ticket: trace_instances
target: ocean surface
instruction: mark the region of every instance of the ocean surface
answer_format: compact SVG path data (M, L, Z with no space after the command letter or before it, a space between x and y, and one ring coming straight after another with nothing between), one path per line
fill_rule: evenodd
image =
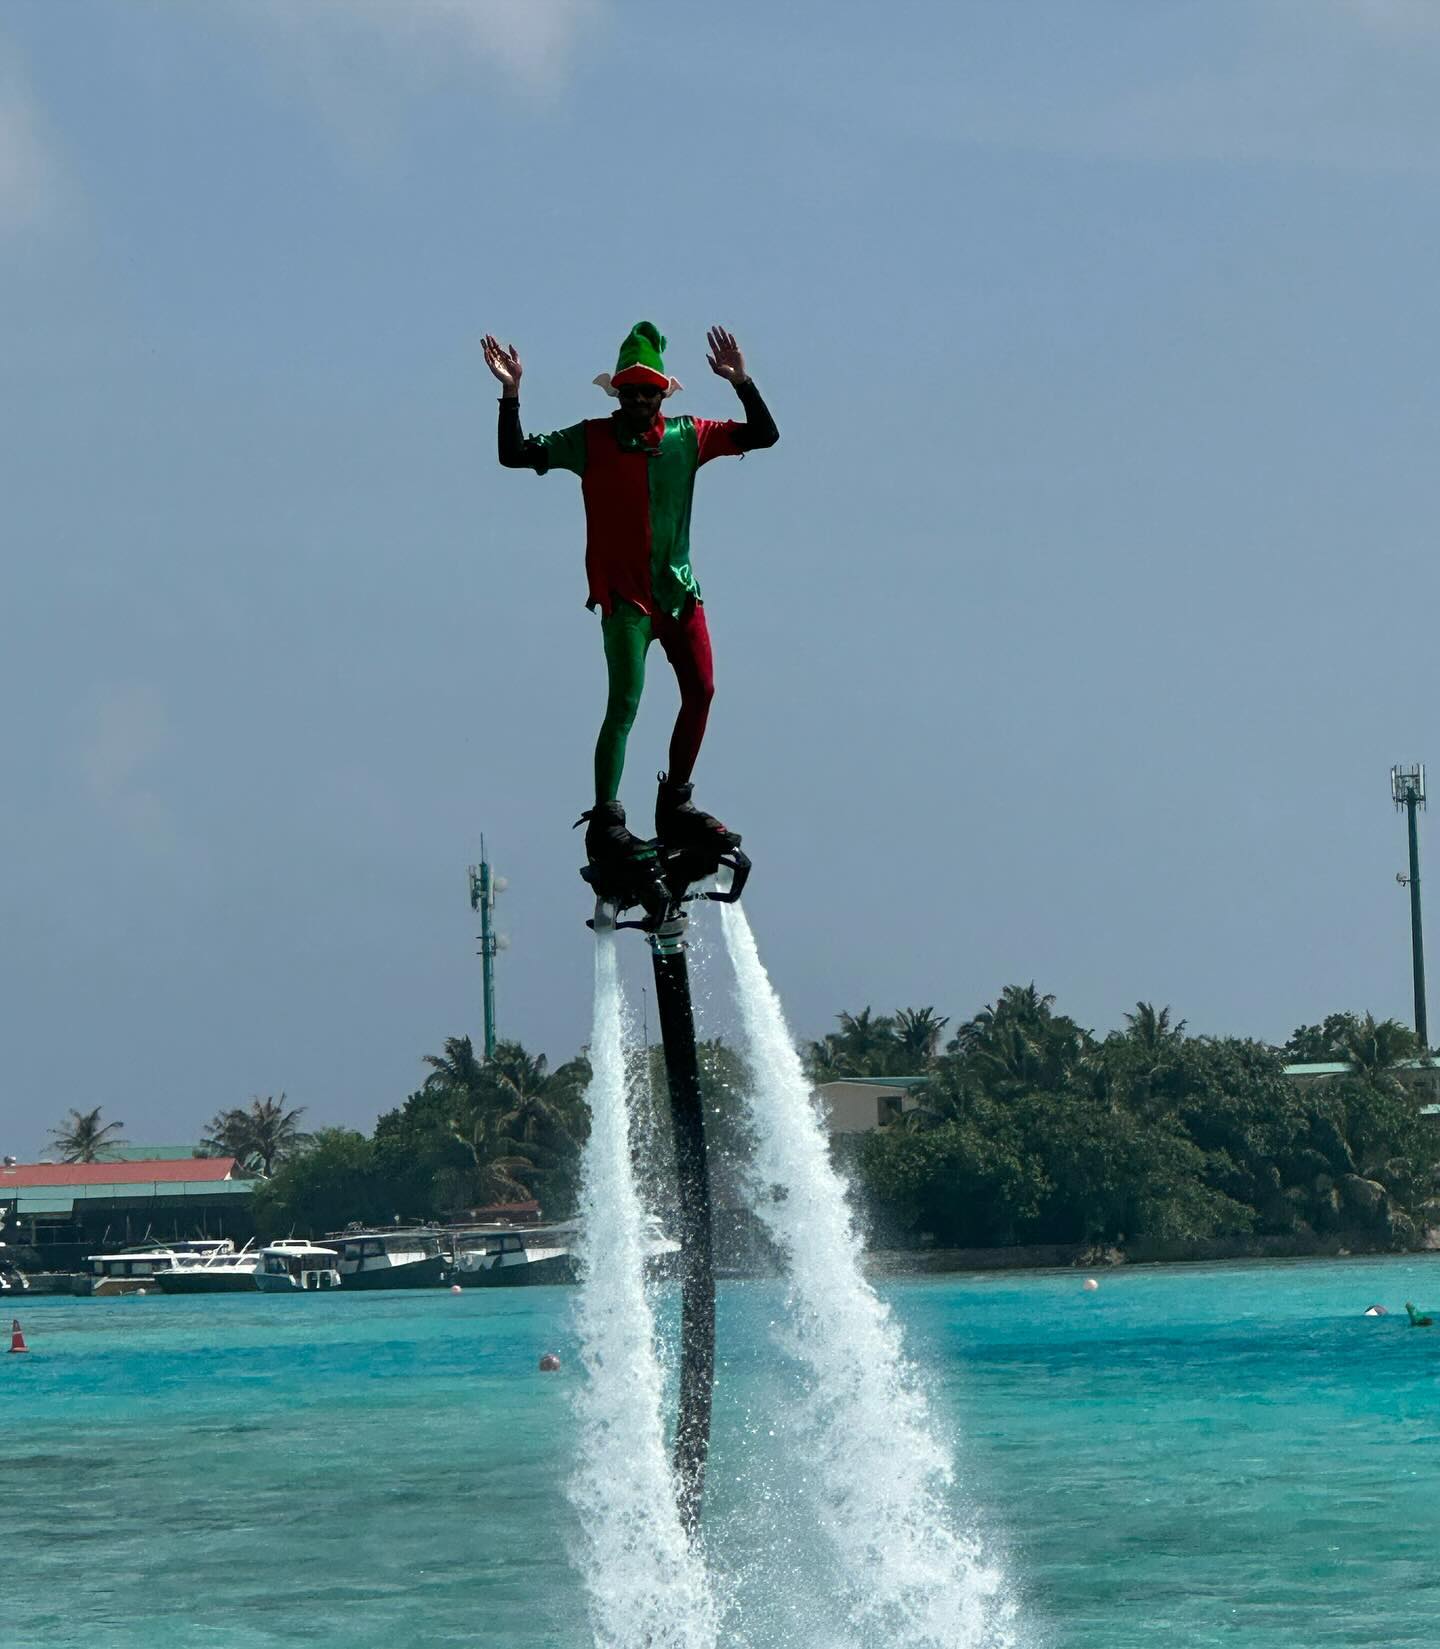
M577 1445L572 1291L541 1289L292 1296L5 1300L20 1316L32 1354L0 1357L1 1643L8 1649L427 1649L448 1644L560 1649L590 1645L575 1518L565 1491ZM1019 1645L1050 1649L1318 1649L1322 1645L1425 1646L1440 1644L1440 1331L1410 1328L1402 1302L1440 1308L1440 1256L1104 1271L1094 1293L1072 1272L890 1282L883 1289L958 1455L958 1513L1009 1577ZM707 1543L729 1649L831 1649L854 1640L830 1614L836 1556L805 1514L805 1461L786 1445L805 1379L770 1338L787 1305L780 1283L722 1284ZM554 1348L565 1364L558 1376L538 1373L537 1358ZM673 1299L662 1289L661 1316L673 1333Z

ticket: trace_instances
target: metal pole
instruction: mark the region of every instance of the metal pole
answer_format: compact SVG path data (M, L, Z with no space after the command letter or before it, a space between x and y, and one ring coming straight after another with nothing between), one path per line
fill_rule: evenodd
M715 1291L708 1169L693 1015L683 938L684 916L651 935L658 1013L667 1073L678 1185L681 1247L682 1325L679 1410L674 1453L678 1505L683 1525L693 1537L699 1528L709 1441L715 1341Z
M495 1048L494 960L499 941L493 929L494 898L496 890L495 879L485 856L484 839L482 835L480 864L469 869L470 896L471 908L479 912L481 921L480 952L482 963L483 1053L484 1060L493 1059Z
M484 1057L488 1061L493 1059L495 1051L495 1020L494 975L495 937L493 930L493 909L494 895L491 868L483 858L479 867L482 961L484 1033Z
M1426 1008L1417 823L1417 797L1411 790L1406 801L1409 849L1409 885L1411 912L1415 1029L1423 1052L1429 1051Z

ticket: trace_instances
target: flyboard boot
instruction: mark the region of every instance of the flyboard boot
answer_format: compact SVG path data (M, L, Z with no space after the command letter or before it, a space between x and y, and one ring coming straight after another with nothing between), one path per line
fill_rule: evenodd
M576 822L586 823L585 846L588 865L581 873L602 903L621 909L636 905L643 906L651 918L661 917L671 900L664 880L656 844L641 840L627 828L624 807L617 801L598 803Z
M663 851L693 853L718 856L737 849L742 839L739 833L730 830L715 817L699 810L692 804L693 784L671 782L663 773L658 775L659 783L655 817L657 838Z

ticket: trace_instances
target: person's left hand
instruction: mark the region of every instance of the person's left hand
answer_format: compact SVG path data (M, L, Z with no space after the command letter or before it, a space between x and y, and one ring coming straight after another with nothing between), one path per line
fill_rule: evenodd
M711 371L735 384L745 383L747 376L743 355L733 335L719 326L708 329L707 340L710 351L708 359Z

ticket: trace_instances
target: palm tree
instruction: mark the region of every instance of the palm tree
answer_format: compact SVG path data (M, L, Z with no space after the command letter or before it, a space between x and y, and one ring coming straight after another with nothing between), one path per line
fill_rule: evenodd
M1371 1074L1381 1073L1416 1055L1419 1042L1414 1032L1394 1019L1377 1022L1369 1012L1347 1029L1341 1048L1344 1057L1357 1068Z
M508 1201L527 1199L544 1191L548 1200L564 1202L572 1185L587 1121L582 1095L591 1071L583 1056L550 1071L544 1054L531 1055L518 1041L500 1041L488 1061L477 1059L470 1037L447 1037L442 1055L424 1056L430 1070L423 1087L444 1095L448 1103L447 1131L470 1154L471 1168L447 1175L440 1195L457 1205L467 1200Z
M304 1106L285 1110L285 1095L283 1091L277 1097L253 1098L249 1111L252 1133L252 1151L259 1160L262 1173L268 1178L277 1163L308 1142L309 1136L299 1131L298 1120L303 1113Z
M204 1157L232 1157L244 1164L248 1163L251 1152L251 1140L248 1115L243 1108L236 1107L219 1112L208 1123L196 1149L196 1155Z
M1089 1035L1067 1016L1053 1013L1054 995L1040 995L1033 982L1027 986L1006 986L994 1005L988 1005L961 1026L947 1048L966 1059L989 1093L1016 1092L1030 1089L1055 1090L1079 1064L1092 1044Z
M1136 1003L1136 1013L1124 1013L1129 1038L1151 1052L1157 1052L1168 1044L1182 1039L1187 1022L1183 1019L1171 1025L1169 1005L1157 1011L1151 1003L1141 1001Z
M451 1135L471 1153L472 1174L466 1184L453 1183L439 1187L446 1199L456 1206L473 1199L482 1202L524 1201L531 1197L531 1189L520 1176L533 1174L536 1166L530 1157L510 1148L497 1125L499 1120L493 1109L475 1104L470 1096L465 1096L449 1123Z
M235 1107L218 1113L210 1122L206 1136L200 1141L200 1151L206 1155L233 1156L244 1166L256 1169L268 1179L276 1166L308 1142L309 1136L300 1131L297 1123L305 1107L286 1109L284 1091L277 1097L253 1098L248 1108Z
M810 1044L806 1053L812 1079L818 1081L889 1074L898 1048L895 1032L895 1018L887 1015L876 1016L868 1005L857 1014L842 1012L837 1016L841 1028Z
M422 1086L427 1089L443 1088L472 1093L484 1084L485 1065L475 1055L471 1037L446 1037L441 1055L423 1055L423 1063L432 1067Z
M941 1033L949 1021L947 1016L937 1016L932 1005L921 1008L903 1008L894 1015L894 1038L912 1062L922 1066L930 1063L935 1057Z
M68 1120L57 1126L52 1135L51 1144L60 1154L65 1163L93 1163L99 1160L101 1153L106 1147L124 1144L124 1140L107 1137L125 1125L119 1121L103 1124L100 1120L102 1108L98 1106L86 1113L73 1108L68 1112Z
M499 1082L502 1103L493 1124L496 1138L531 1163L528 1177L534 1190L545 1192L548 1200L567 1199L576 1176L581 1143L587 1131L588 1119L583 1097L590 1073L588 1059L573 1060L550 1073L545 1055L532 1056L518 1043L500 1042L486 1069Z

